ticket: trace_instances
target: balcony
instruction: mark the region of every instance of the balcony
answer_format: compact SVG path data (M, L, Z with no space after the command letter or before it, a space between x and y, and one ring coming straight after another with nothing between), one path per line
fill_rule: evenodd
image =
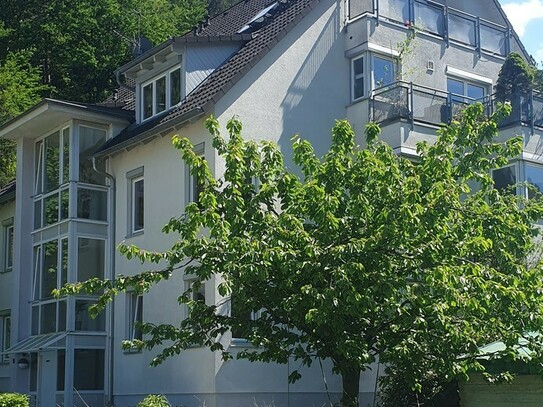
M467 105L476 102L480 102L484 104L488 114L494 113L497 105L496 95L491 95L479 100L472 99L466 96L452 94L445 91L399 81L374 91L370 99L370 119L384 127L390 122L403 121L419 124L438 125L448 124ZM509 117L503 119L500 123L501 128L511 126L522 125L530 128L543 130L543 93L533 91L528 94L514 95L508 98L512 105L512 111Z
M447 45L454 43L475 49L480 56L482 52L503 57L509 54L511 47L511 33L508 28L466 12L429 0L350 0L348 12L350 21L354 21L364 16L369 16L376 18L378 22L382 21L409 27L414 26L420 31L443 38Z

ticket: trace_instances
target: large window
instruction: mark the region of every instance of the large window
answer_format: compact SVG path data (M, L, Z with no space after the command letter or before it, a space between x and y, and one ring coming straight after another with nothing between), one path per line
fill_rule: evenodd
M200 195L203 190L203 186L202 181L196 174L191 174L191 168L188 166L185 167L186 175L185 179L186 183L185 191L186 195L186 204L193 202L199 203ZM200 157L204 157L205 150L205 146L204 142L194 146L194 152L200 156Z
M484 97L486 93L486 89L484 85L477 84L468 82L463 80L452 78L447 78L447 92L451 93L451 98L453 102L464 103L471 103L475 101L480 101Z
M9 313L0 314L0 351L6 351L11 345L11 317ZM9 363L9 355L4 354L0 360L0 363Z
M503 192L511 193L515 194L516 192L517 177L516 172L516 165L510 165L499 169L492 170L492 175L494 183L494 187L499 190Z
M102 349L74 349L74 366L73 370L74 374L74 389L78 391L104 390L104 371L105 351Z
M34 247L34 273L32 287L32 296L33 300L32 313L32 334L42 334L66 330L66 298L58 299L53 298L52 290L62 287L68 280L68 239L65 239L53 240L38 246Z
M181 68L178 67L150 81L143 84L141 88L141 115L143 121L166 110L177 104L181 101L182 93L182 81Z
M394 62L390 59L385 58L377 56L372 56L372 89L374 89L388 85L395 81L395 73Z

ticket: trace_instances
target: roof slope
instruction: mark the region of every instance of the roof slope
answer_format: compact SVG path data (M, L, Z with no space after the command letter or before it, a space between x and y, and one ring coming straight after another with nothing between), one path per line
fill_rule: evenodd
M233 56L217 69L186 97L182 103L163 115L149 120L142 124L130 126L109 141L97 152L98 156L108 155L126 147L145 138L155 135L159 132L164 132L185 121L209 111L214 104L231 88L291 30L300 20L312 10L319 0L291 0L280 1L273 14L258 20L258 29L252 32L252 38L245 43ZM186 36L201 36L234 35L250 21L259 11L275 2L274 0L245 0L209 21L207 25Z
M12 180L1 188L0 189L0 204L10 201L14 199L15 199L15 195L16 185L15 180Z

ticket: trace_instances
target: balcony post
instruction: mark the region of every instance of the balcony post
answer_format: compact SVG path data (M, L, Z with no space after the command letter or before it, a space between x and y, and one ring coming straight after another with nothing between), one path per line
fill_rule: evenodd
M534 134L534 124L535 120L534 115L534 108L533 101L534 103L533 94L533 88L530 89L529 98L529 116L530 120L531 136L535 135Z
M413 90L413 82L409 82L408 97L408 106L409 114L411 125L411 130L414 130L414 122L413 105L414 101Z

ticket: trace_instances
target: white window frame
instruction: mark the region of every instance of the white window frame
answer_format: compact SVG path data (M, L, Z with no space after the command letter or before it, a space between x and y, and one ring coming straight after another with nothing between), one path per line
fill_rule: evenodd
M127 340L143 340L143 335L141 330L137 329L137 323L143 323L144 305L143 294L138 293L129 291L127 294L126 314L127 322L127 327L126 336Z
M11 345L11 333L12 329L11 322L11 314L7 312L3 312L5 313L0 314L0 329L1 333L0 340L0 351L6 351ZM9 354L3 354L0 360L0 364L5 364L9 363ZM9 326L9 329L6 328Z
M13 270L14 254L14 226L13 217L2 222L3 230L3 272L9 272Z
M355 57L351 58L351 100L354 102L362 99L367 96L367 86L366 82L367 82L365 77L367 72L366 59L367 54L363 54ZM355 84L357 80L362 80L363 86L363 91L361 96L357 97L355 95ZM362 59L363 73L356 74L354 69L355 63L358 59Z
M145 225L145 185L144 168L143 166L130 171L126 174L127 184L127 237L138 235L144 233ZM143 182L143 211L142 228L136 229L136 191L136 183Z
M197 176L191 174L191 168L187 165L185 165L185 187L185 206L193 202L197 202L199 197L196 196L197 188ZM205 143L201 143L194 146L193 151L199 156L203 158L205 157Z
M183 91L184 87L183 78L183 73L181 65L176 65L176 66L145 82L141 83L140 88L140 104L139 102L141 122L144 122L156 116L157 115L167 111L180 102L183 98ZM172 104L172 82L171 77L173 72L178 70L180 71L180 101L175 104ZM157 82L163 78L165 79L165 109L159 112L157 108ZM152 84L152 104L151 115L146 117L145 114L145 109L144 88Z

